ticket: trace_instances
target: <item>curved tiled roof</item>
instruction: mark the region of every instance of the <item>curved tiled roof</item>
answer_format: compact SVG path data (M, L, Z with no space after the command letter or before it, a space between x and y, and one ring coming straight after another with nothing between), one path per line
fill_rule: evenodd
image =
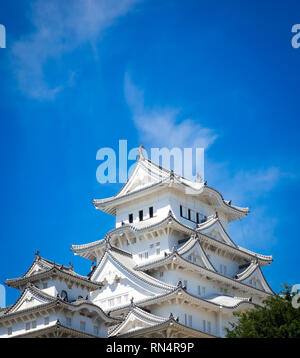
M198 244L206 259L207 260L203 260L203 262L207 269L211 270L212 271L216 271L202 248L200 243L197 238L192 238L187 241L184 245L177 249L174 248L172 252L166 256L162 258L155 258L154 260L150 260L146 263L138 265L135 266L135 270L148 270L152 268L157 266L157 264L160 266L164 264L168 263L175 259L175 258L180 260L185 263L190 263L192 262L188 261L181 256L185 254L186 254ZM195 263L191 263L195 266L194 267L196 266L203 267Z
M107 244L105 252L102 257L98 264L96 269L91 277L91 281L96 275L99 267L100 268L105 257L107 255L113 259L116 263L126 271L140 280L148 284L161 289L165 291L170 291L174 289L174 286L165 283L152 277L141 271L138 271L134 269L136 265L134 260L132 259L131 254L129 257L128 253L122 251L122 250L115 248L109 244Z
M235 285L239 286L241 289L245 289L246 286L248 290L249 288L255 292L259 292L265 294L269 294L269 293L265 291L255 287L253 287L245 283L239 281L227 276L225 276L216 271L214 271L196 264L185 259L180 255L178 255L178 260L184 264L194 268L195 271L199 270L202 271L208 275L229 283ZM137 266L136 269L143 270L147 270L154 267L158 267L164 264L170 260L170 256L154 261L151 263L146 264L142 266Z
M149 313L137 306L133 306L127 314L124 320L121 324L116 326L110 331L109 336L112 337L123 337L121 338L139 336L142 334L151 333L169 326L186 331L188 334L208 338L216 337L213 335L187 326L182 324L175 320L171 312L169 318L162 317ZM146 318L148 322L146 323L152 322L148 326L132 330L131 331L119 334L121 330L126 324L130 318L130 317L133 314L138 317L142 320Z
M105 238L91 243L80 245L72 245L71 250L76 254L80 254L87 251L94 250L105 247L105 240L109 240L112 235L126 231L127 230L139 234L146 230L148 231L155 228L159 227L165 224L172 224L177 226L187 233L194 234L199 234L203 236L203 238L207 238L220 245L225 249L229 249L241 254L246 257L248 256L249 259L253 258L257 258L261 261L267 261L265 262L273 261L272 256L268 256L256 253L238 246L229 238L233 245L229 245L228 243L222 242L203 233L201 231L213 225L217 222L223 227L218 218L211 218L208 223L206 222L199 225L199 227L194 229L190 227L185 225L179 221L175 217L171 211L167 216L161 220L144 227L140 228L139 225L131 225L127 224L122 226L118 228L113 229L106 234Z
M17 315L23 315L38 310L38 311L53 307L60 305L73 309L79 309L82 307L88 307L91 309L95 310L105 319L109 321L120 321L120 319L115 317L110 317L97 305L89 301L85 300L78 300L71 302L65 301L59 297L54 297L48 294L31 284L27 284L26 288L23 291L16 302L12 305L10 307L6 307L6 309L0 317L0 320L9 319ZM36 297L39 297L45 300L45 303L38 304L28 308L16 311L11 312L20 303L28 291Z
M195 196L207 191L209 195L213 194L220 205L220 206L241 217L246 215L249 213L249 209L230 205L228 201L225 201L223 197L219 191L206 185L206 183L197 183L178 175L177 174L159 166L147 159L138 160L138 163L132 175L116 196L103 199L94 199L93 204L94 202L95 207L111 214L115 215L115 210L114 205L117 201L136 196L141 193L145 194L158 187L165 187L171 184L174 186L189 188L193 191ZM163 179L159 181L136 190L122 195L126 187L137 170L138 166L144 167L148 172L153 173L157 170L164 174Z
M7 279L5 283L8 287L20 288L27 284L27 282L32 282L55 275L67 278L68 280L72 280L76 282L80 282L80 284L89 288L97 289L102 286L99 283L93 282L88 278L69 271L63 270L57 265L44 271L35 274L31 276L23 276L19 278L11 279Z
M238 307L242 304L252 304L251 298L241 298L228 296L224 295L208 297L207 299L199 297L187 292L186 290L181 287L177 287L176 289L171 292L167 293L157 296L140 300L135 303L137 306L146 307L150 305L165 301L174 298L178 297L183 298L188 301L195 303L203 307L216 307L220 308L220 306L226 309L234 309ZM131 305L124 305L110 310L110 313L117 314L126 311L130 309ZM217 296L220 299L216 299Z

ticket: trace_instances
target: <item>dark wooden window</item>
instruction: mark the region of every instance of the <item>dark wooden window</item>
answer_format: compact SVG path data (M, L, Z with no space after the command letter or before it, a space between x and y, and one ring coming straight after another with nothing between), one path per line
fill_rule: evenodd
M143 210L140 210L139 213L139 220L142 221L143 219Z
M153 216L153 207L149 207L149 215L151 219Z
M191 220L191 211L192 210L188 209L188 220Z
M129 223L133 223L133 214L129 214Z
M196 213L196 221L198 225L200 223L199 218L199 213Z
M182 217L183 216L182 213L183 212L182 209L182 205L180 205L180 216Z

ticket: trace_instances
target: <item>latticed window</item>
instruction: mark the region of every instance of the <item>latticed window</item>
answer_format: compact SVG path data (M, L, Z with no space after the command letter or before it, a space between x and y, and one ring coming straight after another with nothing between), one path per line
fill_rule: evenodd
M67 317L66 320L67 327L68 325L70 327L72 323L72 321L70 317Z
M12 335L12 327L8 327L7 332L8 335Z
M98 326L94 326L94 335L97 335L98 337L99 333L99 327Z
M80 329L81 331L85 331L86 327L86 322L84 321L80 321Z

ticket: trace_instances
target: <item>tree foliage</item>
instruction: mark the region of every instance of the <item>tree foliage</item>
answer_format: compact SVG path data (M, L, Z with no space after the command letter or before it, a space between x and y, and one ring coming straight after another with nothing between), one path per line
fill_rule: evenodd
M300 338L300 308L294 308L292 304L292 300L296 293L291 293L291 287L284 283L283 288L279 294L269 297L263 302L264 306L255 305L254 310L243 312L234 312L234 315L238 318L236 323L230 323L231 328L226 328L226 337L229 338Z

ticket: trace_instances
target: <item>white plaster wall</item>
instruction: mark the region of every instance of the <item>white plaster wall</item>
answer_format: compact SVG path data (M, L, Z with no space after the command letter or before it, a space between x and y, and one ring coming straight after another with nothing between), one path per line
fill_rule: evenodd
M43 288L43 284L41 283L37 285L37 287L46 293L56 298L57 294L61 295L61 293L64 289L67 292L69 301L73 301L76 300L80 295L84 298L89 295L89 291L86 289L82 289L81 287L77 287L74 283L72 286L68 286L65 281L57 279L47 280L47 288Z

